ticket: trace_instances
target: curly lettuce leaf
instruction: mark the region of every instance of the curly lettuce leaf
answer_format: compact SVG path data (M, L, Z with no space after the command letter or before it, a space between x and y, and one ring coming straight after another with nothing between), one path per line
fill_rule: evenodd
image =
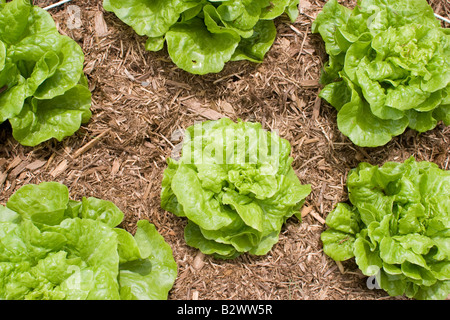
M232 32L225 32L211 33L200 19L195 18L186 22L178 24L170 29L165 36L169 53L174 63L181 68L191 73L196 74L216 73L223 69L226 62L230 60L239 42L239 36Z
M380 167L362 163L350 172L347 181L350 204L340 203L327 217L326 222L329 228L321 234L324 252L336 261L343 261L354 257L356 262L363 273L368 276L375 276L380 287L393 296L402 295L418 299L445 299L449 293L450 273L450 173L429 162L418 162L412 157L403 163L389 162Z
M174 0L166 1L168 0L145 1L141 0L125 1L127 2L116 0L103 0L103 8L108 11L113 11L117 16L121 20L128 25L132 26L138 35L145 35L149 37L159 37L164 35L178 20L182 13L196 6L201 1L187 0Z
M88 88L83 85L77 85L66 92L62 95L49 100L41 100L34 98L25 103L20 113L14 117L10 118L9 120L13 129L13 135L16 140L20 141L22 145L32 146L44 141L54 138L60 141L66 136L74 134L79 128L81 123L85 123L90 119L91 115L90 107L91 105L91 94Z
M121 245L122 249L119 256L122 260L119 266L119 275L120 293L121 299L132 300L163 300L167 299L168 293L172 288L175 279L177 275L177 265L173 257L171 248L165 241L163 237L159 234L154 225L145 220L140 220L137 224L137 230L134 237L121 229L114 230L120 230L122 234L126 234L129 239L127 245Z
M353 141L357 141L357 144L364 147L371 147L383 145L390 141L392 137L400 134L405 130L408 125L407 117L403 117L397 120L384 120L377 117L370 112L370 106L361 96L354 86L352 82L344 78L341 84L334 83L329 85L334 87L329 89L325 89L319 94L323 98L327 98L337 90L345 89L339 93L329 101L334 101L341 98L344 93L346 100L341 100L336 104L339 110L337 118L337 122L339 130ZM350 95L350 101L343 103L349 99ZM348 91L352 92L349 94Z

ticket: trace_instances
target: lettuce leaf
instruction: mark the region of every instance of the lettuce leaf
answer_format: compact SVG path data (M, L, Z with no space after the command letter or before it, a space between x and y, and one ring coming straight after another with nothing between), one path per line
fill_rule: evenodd
M433 162L416 162L412 156L403 163L389 162L380 167L374 166L367 163L361 163L348 174L347 187L351 204L339 203L333 211L328 214L326 221L329 228L321 234L324 252L336 261L343 261L354 257L356 262L363 273L368 276L375 276L380 287L393 296L404 294L409 297L419 299L446 299L450 289L450 172L440 169Z
M159 51L167 44L167 49L172 60L179 68L194 74L220 73L227 61L244 60L260 63L274 42L276 34L276 30L273 20L286 12L291 21L297 19L299 0L286 0L272 2L268 0L248 0L226 1L192 0L149 1L143 0L124 1L114 0L103 0L103 9L115 13L118 18L135 30L137 34L147 36L146 50Z
M321 77L321 82L325 86L319 95L338 110L338 129L355 144L365 147L373 147L385 145L395 136L402 134L407 127L422 132L433 129L441 120L448 124L448 104L447 100L450 83L450 35L446 29L441 28L426 0L401 0L396 2L381 0L360 0L353 10L344 7L335 0L329 0L313 23L312 31L321 35L324 40L329 59L325 65Z
M124 214L111 202L90 197L78 201L70 200L67 186L54 182L44 182L38 185L25 185L14 193L7 202L6 207L0 205L0 299L17 300L73 300L166 299L168 292L172 287L177 274L177 267L172 255L172 250L152 224L145 220L138 221L136 235L132 235L123 229L117 227L123 220Z
M186 217L188 221L185 231L185 239L188 245L199 249L206 254L211 254L218 258L227 259L233 258L245 252L256 255L265 255L278 240L278 236L284 222L294 214L301 219L298 211L311 191L311 186L301 184L291 165L293 160L290 156L291 147L287 141L262 129L261 124L241 121L236 123L227 118L199 123L186 129L181 158L177 161L170 158L162 179L161 204L162 208L180 217Z
M29 0L14 0L0 6L0 87L4 89L0 94L0 123L9 120L12 126L14 138L23 145L34 146L55 137L59 141L75 133L82 123L87 123L91 116L91 94L88 88L87 80L83 72L84 55L79 45L73 40L59 33L53 20L49 13L36 6L32 6Z

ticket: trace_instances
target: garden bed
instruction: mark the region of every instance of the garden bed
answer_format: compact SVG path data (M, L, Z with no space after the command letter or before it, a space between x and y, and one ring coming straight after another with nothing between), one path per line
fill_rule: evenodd
M75 134L58 143L52 140L33 148L22 146L12 138L11 129L7 123L0 125L0 203L4 204L13 192L25 184L55 180L68 186L72 197L90 196L112 201L126 214L121 227L134 233L138 219L148 219L171 246L178 266L178 276L168 299L283 299L398 299L403 297L389 297L385 291L367 288L367 279L352 260L338 265L323 253L319 234L326 228L324 220L334 205L347 199L345 184L347 172L363 160L378 166L389 160L402 161L411 156L436 163L440 168L448 170L450 166L450 128L441 123L434 129L422 134L409 129L383 147L363 148L356 146L337 129L335 109L318 98L320 69L327 58L320 35L311 34L311 23L323 6L323 1L301 0L301 13L294 24L285 16L276 20L278 33L275 43L261 65L246 61L227 63L223 72L202 76L192 75L175 67L165 50L154 52L145 51L145 41L113 14L103 10L101 0L75 0L50 11L60 31L77 41L85 53L85 70L92 93L92 119ZM222 117L260 122L265 129L275 131L292 144L293 167L303 184L311 184L312 190L302 210L303 219L290 218L282 229L280 240L267 255L258 257L244 254L235 259L226 261L203 255L196 249L186 246L183 231L187 221L161 209L160 204L161 181L167 158L181 141L175 133L199 121ZM429 0L436 13L448 17L450 10L449 1ZM78 28L71 28L77 13L69 9L69 4L80 7L81 20ZM34 4L44 7L53 1L39 0Z

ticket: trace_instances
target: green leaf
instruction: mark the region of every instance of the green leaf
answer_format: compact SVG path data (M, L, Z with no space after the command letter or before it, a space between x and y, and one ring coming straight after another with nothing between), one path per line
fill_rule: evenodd
M450 125L450 104L446 104L448 105L441 105L433 111L433 118L434 118L439 121L440 120L442 120L446 126Z
M230 190L225 192L222 198L222 202L226 205L230 205L239 215L245 224L259 231L259 232L263 232L264 213L260 206L256 203L252 201L252 198L246 196L234 191Z
M26 96L26 83L22 76L19 81L19 83L5 92L0 95L0 123L1 123L19 114L23 107Z
M84 219L88 219L97 220L102 222L111 227L115 227L121 223L124 217L123 213L116 205L109 201L99 199L91 197L87 198L82 198L82 208L80 212L80 217Z
M357 211L346 204L340 202L333 211L329 213L326 219L326 223L329 227L342 232L355 235L360 231L360 226L359 228L360 220L359 215Z
M285 11L286 13L289 17L291 21L291 22L295 22L297 18L299 15L299 9L300 1L298 0L291 0L287 7Z
M370 107L366 101L361 98L357 91L353 89L351 101L341 107L338 114L337 119L338 128L344 135L348 136L353 143L363 147L372 147L384 145L390 141L394 135L396 136L404 132L408 125L408 121L407 116L397 120L384 120L377 117L371 112Z
M32 7L29 1L25 0L17 0L6 3L1 9L0 14L0 40L9 44L17 42L21 37L27 26L28 18Z
M288 8L292 8L293 4L292 5L293 0L281 0L277 1L260 1L258 2L262 5L262 9L260 18L264 20L272 20L284 13Z
M355 236L350 234L335 230L329 230L325 231L321 233L321 240L323 243L323 249L326 254L336 261L344 261L354 257L353 248L355 240Z
M162 49L164 45L165 39L165 38L161 36L162 37L150 37L148 38L145 46L146 50L151 51L158 51Z
M115 13L120 20L129 25L140 35L145 35L149 37L159 37L164 35L178 20L181 14L185 11L196 6L199 1L171 0L158 0L149 2L144 0L134 0L125 2L116 0L104 0L103 5L104 9Z
M325 100L339 111L342 107L344 105L351 101L352 92L344 81L337 82L333 82L325 86L319 93L319 97Z
M20 114L10 119L9 120L13 129L13 137L22 144L28 146L33 146L50 139L55 138L59 141L75 133L79 128L82 123L86 123L89 119L91 115L90 107L91 105L91 94L88 88L82 85L77 85L62 95L49 100L39 100L35 98L25 104Z
M267 4L267 0L258 0L248 1L239 0L235 1L225 1L217 7L217 11L223 20L229 22L227 23L237 29L244 30L251 30L256 24L259 21L261 13L261 9Z
M186 243L190 246L198 249L205 254L213 255L217 258L226 259L232 259L236 257L240 254L232 245L223 243L217 242L213 240L206 239L201 232L200 227L193 222L189 220L185 228L185 235L184 235Z
M326 46L327 53L331 55L338 55L341 51L341 49L337 43L334 36L335 30L339 27L345 24L349 18L351 14L351 10L341 5L335 0L329 0L325 5L322 10L314 21L312 25L311 29L313 33L320 33L321 37L324 39Z
M126 295L141 300L162 300L166 299L169 291L173 285L177 275L177 265L173 257L172 251L170 247L156 229L154 225L145 220L140 220L137 225L138 227L134 238L139 249L141 258L129 261L132 263L121 264L120 269L120 276L121 296Z
M210 33L207 29L202 20L195 18L186 22L180 23L172 27L170 31L166 33L166 39L169 53L174 63L182 69L194 74L200 74L215 73L222 70L226 62L230 60L239 42L240 38L234 33L227 32L217 33Z
M273 21L267 20L261 20L254 27L252 36L241 40L233 55L232 60L234 61L243 60L247 60L259 63L263 62L264 56L270 49L276 37L277 32Z
M205 229L209 229L216 230L228 225L232 222L232 218L230 216L229 210L221 205L218 199L214 198L214 193L208 190L203 189L200 181L197 176L196 171L181 163L177 171L174 176L172 182L171 187L174 193L177 197L177 201L182 205L184 214L191 220Z
M37 186L33 185L27 185L19 189L15 194L11 196L7 203L8 208L20 214L23 219L29 219L35 222L51 225L59 224L63 220L64 214L69 198L69 193L67 187L58 183L52 182L44 182Z

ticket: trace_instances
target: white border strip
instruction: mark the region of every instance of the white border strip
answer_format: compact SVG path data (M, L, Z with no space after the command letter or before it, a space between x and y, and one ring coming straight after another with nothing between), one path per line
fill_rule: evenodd
M49 10L56 7L68 2L72 0L62 0L64 1L60 1L54 4L48 6L42 9L46 10Z
M439 15L435 13L435 15L434 13L435 17L449 24L450 24L450 20Z

